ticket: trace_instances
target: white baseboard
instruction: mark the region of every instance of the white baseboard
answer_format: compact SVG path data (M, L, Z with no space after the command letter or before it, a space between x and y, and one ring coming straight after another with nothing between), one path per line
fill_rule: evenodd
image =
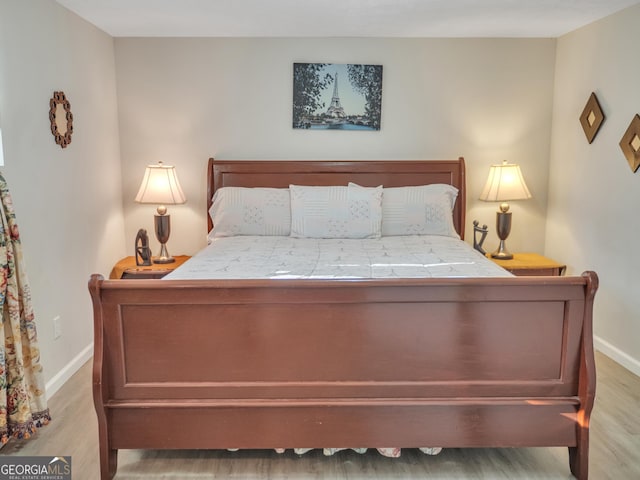
M46 383L46 389L47 399L50 399L64 384L68 380L93 356L93 342L86 347L59 372Z
M634 358L629 355L598 336L594 336L594 347L599 351L603 353L636 375L640 377L640 361Z

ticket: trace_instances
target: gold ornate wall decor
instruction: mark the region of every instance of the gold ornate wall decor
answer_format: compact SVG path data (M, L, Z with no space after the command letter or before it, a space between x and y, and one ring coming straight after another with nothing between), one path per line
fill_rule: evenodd
M640 116L636 114L622 138L619 144L633 172L636 172L640 166Z
M580 122L590 145L595 137L605 118L595 93L592 92L584 109L580 117Z
M55 139L55 142L63 148L66 148L71 142L71 136L73 132L73 115L71 111L70 103L62 91L55 91L50 101L49 117L51 124L51 131Z

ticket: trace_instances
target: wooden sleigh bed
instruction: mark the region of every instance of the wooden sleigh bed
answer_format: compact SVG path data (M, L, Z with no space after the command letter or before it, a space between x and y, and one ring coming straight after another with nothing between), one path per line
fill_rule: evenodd
M595 396L595 367L592 340L592 306L598 282L595 272L573 277L535 277L343 280L106 280L94 274L88 282L94 309L95 329L93 391L99 426L101 479L115 476L118 449L246 449L352 447L506 447L567 446L571 472L581 480L588 478L589 419ZM209 161L208 201L221 186L345 185L349 180L370 187L450 183L460 190L453 216L457 231L464 236L465 184L464 160L448 161L270 162Z

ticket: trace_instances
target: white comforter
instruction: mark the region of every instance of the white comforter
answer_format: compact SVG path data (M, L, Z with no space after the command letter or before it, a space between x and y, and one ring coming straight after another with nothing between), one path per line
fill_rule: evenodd
M456 277L498 277L512 275L486 258L463 241L450 237L429 235L425 236L394 236L375 239L303 239L280 236L243 236L215 238L211 244L169 275L165 279L272 279L403 278Z

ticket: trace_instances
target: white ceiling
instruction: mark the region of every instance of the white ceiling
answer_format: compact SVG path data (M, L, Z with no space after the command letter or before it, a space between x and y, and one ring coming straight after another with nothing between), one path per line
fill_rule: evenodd
M55 0L112 36L159 36L268 37L557 37L632 5L637 4L640 0Z

